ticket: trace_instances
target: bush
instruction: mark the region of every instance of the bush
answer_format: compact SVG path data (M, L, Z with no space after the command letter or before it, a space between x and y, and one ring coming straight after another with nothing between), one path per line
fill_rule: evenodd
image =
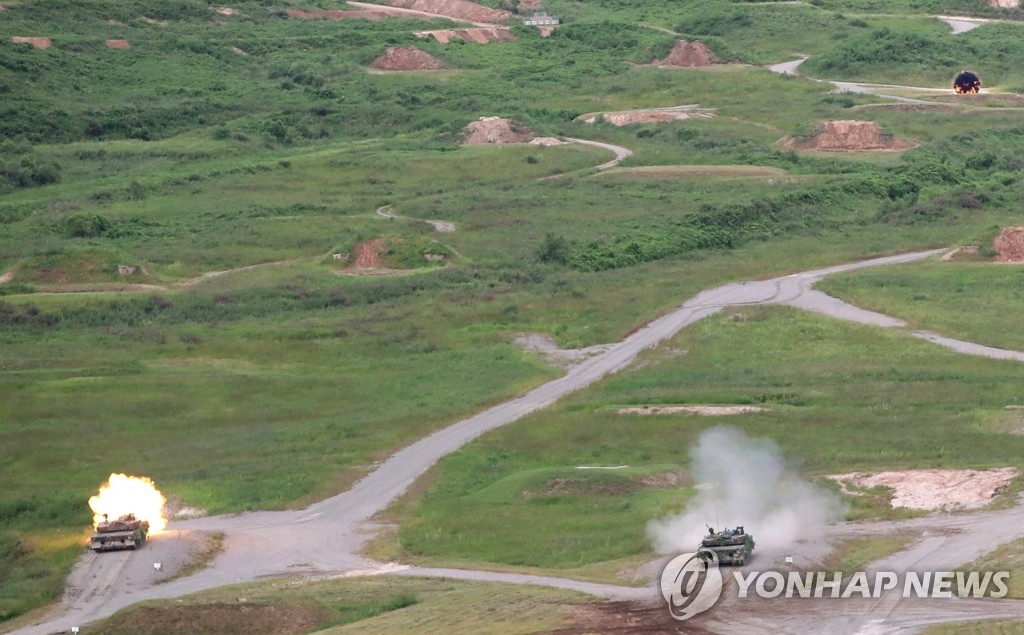
M97 214L76 214L67 218L64 222L64 228L67 235L73 238L93 238L102 236L109 231L111 224L106 218Z

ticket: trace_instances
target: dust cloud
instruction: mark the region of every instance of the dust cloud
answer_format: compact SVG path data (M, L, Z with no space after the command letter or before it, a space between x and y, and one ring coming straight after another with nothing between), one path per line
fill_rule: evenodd
M781 451L772 440L750 438L741 430L728 427L715 427L704 431L691 451L691 471L699 492L679 515L651 522L648 527L655 549L664 554L695 551L709 524L718 531L726 527L742 526L754 537L757 549L780 550L842 518L845 512L845 505L838 496L803 479L786 467Z

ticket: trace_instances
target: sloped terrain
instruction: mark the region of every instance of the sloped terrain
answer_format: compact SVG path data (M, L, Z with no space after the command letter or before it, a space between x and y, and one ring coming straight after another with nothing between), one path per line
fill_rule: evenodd
M386 52L371 63L370 67L377 70L400 71L435 70L447 68L444 63L425 52L415 47L409 46L405 47L389 47Z

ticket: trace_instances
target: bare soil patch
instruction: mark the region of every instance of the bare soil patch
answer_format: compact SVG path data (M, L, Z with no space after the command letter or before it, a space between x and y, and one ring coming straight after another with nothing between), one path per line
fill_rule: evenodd
M15 270L10 270L0 276L0 284L5 284L13 280L16 274Z
M621 414L655 415L676 414L693 414L703 416L723 416L741 414L749 414L771 411L766 408L755 406L738 405L734 406L645 406L621 408L616 413Z
M563 145L564 142L554 137L536 137L528 142L532 145L545 146L552 146Z
M389 13L385 11L367 10L319 10L305 11L297 9L286 9L285 13L291 17L310 20L339 20L358 19L381 20L390 17Z
M989 6L999 8L1015 8L1019 7L1019 0L989 0L988 2Z
M513 143L521 143L526 142L536 137L536 133L526 127L504 118L496 117L482 117L466 126L462 132L462 145L469 145Z
M391 6L429 13L462 20L490 23L499 23L509 20L514 16L508 11L492 9L466 0L384 0L384 4Z
M587 123L606 122L616 126L623 126L633 124L655 123L680 121L698 118L706 119L715 117L715 110L702 108L695 105L686 105L670 107L595 113L588 113L577 118L577 120Z
M1009 263L1020 263L1024 262L1024 227L1008 227L1003 229L1000 233L994 240L994 248L996 252L996 262Z
M384 247L384 240L379 238L365 241L357 246L353 266L358 269L374 269L381 268L383 264L381 253Z
M109 39L105 41L105 45L109 48L122 49L129 49L131 46L128 40Z
M549 364L565 367L570 367L579 362L607 351L610 345L599 345L578 349L562 349L558 347L556 342L549 336L544 334L527 333L516 336L513 342L528 352L540 353L544 355Z
M480 27L479 28L451 29L415 32L415 36L422 38L433 36L439 43L446 44L453 40L462 40L482 44L494 42L511 41L516 39L507 27Z
M966 245L957 247L948 252L941 257L941 261L962 260L972 260L979 252L979 247L976 245Z
M377 70L400 71L435 70L449 68L444 63L424 51L412 46L387 48L386 52L371 63L370 67Z
M895 471L875 473L855 473L832 475L827 477L838 482L845 493L851 493L847 485L866 488L882 486L893 489L892 507L923 510L956 509L972 509L982 507L990 502L999 493L1008 486L1019 473L1015 468L998 468L982 471L972 470L940 469Z
M671 52L665 58L652 62L653 65L661 67L698 67L709 66L719 61L706 45L698 41L677 40Z
M227 7L214 7L213 9L217 14L227 16L239 15L240 11L236 9Z
M551 632L550 635L578 635L596 633L607 635L635 635L672 634L685 633L695 635L702 635L713 632L699 626L699 618L682 623L672 618L664 602L616 601L607 601L581 605L574 611L573 624Z
M150 18L150 17L143 16L139 18L144 22L148 24L155 25L166 25L169 23L165 20L162 20Z
M50 38L40 37L31 37L15 36L11 38L12 43L17 44L29 44L37 49L44 50L50 48L52 45L52 41Z
M913 144L890 134L884 133L879 125L872 121L846 120L837 120L818 123L809 138L795 138L783 140L780 145L805 150L858 152L863 151L900 151L913 147Z

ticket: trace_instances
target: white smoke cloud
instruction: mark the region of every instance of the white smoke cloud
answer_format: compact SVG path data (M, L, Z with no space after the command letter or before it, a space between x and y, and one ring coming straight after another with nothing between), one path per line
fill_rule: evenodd
M755 539L757 548L774 550L786 547L843 517L846 507L839 497L804 480L786 468L780 449L772 440L749 438L742 430L726 427L716 427L704 431L691 451L691 470L693 479L699 490L680 515L650 522L648 529L656 550L664 554L695 551L709 524L719 531L726 527L743 526Z

